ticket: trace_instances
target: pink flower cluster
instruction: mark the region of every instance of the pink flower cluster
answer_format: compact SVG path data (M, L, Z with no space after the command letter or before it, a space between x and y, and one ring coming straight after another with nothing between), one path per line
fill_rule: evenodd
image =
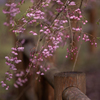
M28 79L27 78L23 79L22 79L19 77L16 81L16 83L14 83L14 87L17 88L18 88L18 84L20 86L24 86L22 85L28 81Z
M19 54L17 52L25 50L24 49L24 47L19 47L15 48L12 48L12 53L11 51L12 55L14 55L14 57L12 56L5 56L6 62L5 63L11 68L9 69L14 71L15 74L16 72L16 76L22 76L23 74L23 73L22 71L19 75L16 71L17 71L17 67L16 69L15 64L17 64L21 62L21 60L19 60L16 56ZM9 81L13 78L13 74L11 74L11 71L8 71L4 74L6 75L5 78L6 78L5 81L7 80ZM10 86L8 86L4 83L4 81L1 81L2 85L2 87L3 87L7 86L6 88L7 91L9 87ZM24 84L24 79L23 82ZM25 80L25 82L26 82L26 81Z
M48 4L52 1L51 0L47 0L44 2L42 2L42 7L44 7L44 8L48 6L50 5Z
M9 72L4 73L8 76L6 79L6 80L10 81L11 78L12 80L13 74L10 74Z
M82 16L83 18L81 10L79 8L77 9L73 12L74 13L69 14L69 18L72 19L74 19L78 21L82 20ZM86 20L81 22L84 24L84 25L89 21ZM68 18L68 15L67 16Z
M48 49L44 49L42 52L44 57L46 58L50 56L52 56L52 55L49 51Z
M44 70L44 72L48 71L50 68L50 66L42 67L44 66L40 65L40 68ZM44 75L44 73L40 71L39 71L37 72L35 73L39 75Z
M88 41L92 44L90 45L95 45L95 47L97 47L97 43L95 42L95 38L92 40L90 40L88 35L84 34L83 38L81 39L84 40L86 43Z
M18 7L17 8L17 4L13 3L9 4L10 3L6 3L5 5L8 9L9 7L9 10L4 9L3 12L4 14L9 15L10 15L10 19L9 22L5 22L4 25L9 26L10 25L14 26L14 22L13 18L18 14L20 13L20 11Z
M5 87L6 85L6 90L10 89L9 88L9 86L8 86L3 82L5 81L1 81L2 87Z
M29 32L33 34L33 35L37 35L38 34L32 31Z
M44 12L42 12L42 11L37 9L34 13L34 10L31 8L29 13L26 14L27 17L32 18L37 20L38 19L44 19Z
M19 27L15 30L12 31L15 33L23 33L25 30L25 28L21 27Z
M9 15L13 17L16 16L19 12L20 14L20 11L18 7L17 9L17 4L13 3L10 4L6 3L5 6L10 7L9 10L10 11L4 10L3 9L3 13L6 14L11 14Z
M71 57L71 60L73 60L73 56L77 54L78 50L77 52L77 47L74 47L70 49L67 48L67 53L69 54L65 56L66 58Z
M20 73L16 73L16 77L21 77L25 75L25 74L22 70Z

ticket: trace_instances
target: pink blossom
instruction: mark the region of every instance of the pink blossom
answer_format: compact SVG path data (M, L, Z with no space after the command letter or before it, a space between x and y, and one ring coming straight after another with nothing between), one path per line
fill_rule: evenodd
M9 59L9 57L7 56L5 56L5 59Z
M11 53L15 55L17 55L19 54L13 51Z
M44 75L44 73L41 73L41 75Z
M74 1L72 1L72 3L71 1L69 5L71 6L76 5Z
M4 23L5 26L9 26L9 23L5 22Z
M14 87L17 88L18 88L18 85L14 83Z
M6 89L7 91L9 88L9 86L7 86Z
M68 58L67 54L66 57L67 58Z
M16 65L17 64L21 62L21 60L15 60Z
M49 68L48 66L47 70L51 69Z
M40 31L41 32L43 32L42 28Z
M95 47L97 47L97 43L95 43Z
M18 47L17 50L19 51L23 51L24 49L24 47Z
M38 34L32 31L29 32L33 34L33 35L37 35Z

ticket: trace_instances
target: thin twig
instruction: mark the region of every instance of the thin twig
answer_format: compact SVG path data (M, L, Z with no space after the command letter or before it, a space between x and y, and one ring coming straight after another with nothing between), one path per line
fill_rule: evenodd
M19 100L20 98L26 91L30 86L29 84L28 86L26 86L20 94L19 94L15 100Z
M81 3L79 8L80 8L81 11L83 0L81 0Z
M79 52L81 48L82 42L83 30L82 30L80 43L77 54L75 60L74 64L72 68L72 71L76 70L75 69L76 64L79 54ZM84 0L81 0L81 3L79 9L80 7L80 11L82 6L83 1Z
M72 68L72 71L76 70L75 69L76 64L79 54L80 48L81 50L82 42L82 38L83 34L81 34L81 38L80 43L77 54L75 60L74 64ZM82 31L82 33L83 33L83 32Z

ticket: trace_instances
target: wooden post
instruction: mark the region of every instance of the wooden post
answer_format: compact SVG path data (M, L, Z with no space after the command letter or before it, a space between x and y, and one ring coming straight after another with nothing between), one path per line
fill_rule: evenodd
M54 88L54 76L56 73L60 73L60 72L56 67L49 63L48 65L52 66L50 69L45 72L43 71L44 72L44 76L43 76L50 85ZM41 71L42 73L42 68Z
M62 95L63 91L69 87L75 87L82 91L85 95L86 91L86 83L85 74L81 72L65 72L61 73L55 74L54 79L54 86L55 100L63 100L62 97Z
M51 68L50 69L45 72L45 71L42 70L44 69L40 69L42 73L43 72L44 72L44 76L42 77L41 75L41 81L39 82L37 82L37 86L36 87L38 88L36 88L39 99L40 100L54 100L54 88L53 90L54 84L54 75L55 73L59 73L59 71L55 66L54 68L53 64L49 63L46 64L51 66Z
M96 51L95 42L94 40L96 40L95 36L96 38L96 3L92 1L91 2L89 6L88 5L87 11L89 18L89 22L91 26L89 32L89 37L91 41L89 44L89 50L92 54L93 53ZM92 43L93 43L93 44L92 45Z
M38 100L54 100L54 90L50 84L43 78L45 77L41 77L41 81L39 82L37 82L37 92Z

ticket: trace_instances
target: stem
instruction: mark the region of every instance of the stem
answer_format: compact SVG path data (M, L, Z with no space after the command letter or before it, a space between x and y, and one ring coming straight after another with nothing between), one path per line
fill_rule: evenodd
M81 34L81 38L80 43L77 54L75 60L73 67L72 66L72 71L76 70L75 69L76 63L78 58L79 52L81 48L82 42L82 38L83 34ZM83 32L82 31L82 33L83 33Z

